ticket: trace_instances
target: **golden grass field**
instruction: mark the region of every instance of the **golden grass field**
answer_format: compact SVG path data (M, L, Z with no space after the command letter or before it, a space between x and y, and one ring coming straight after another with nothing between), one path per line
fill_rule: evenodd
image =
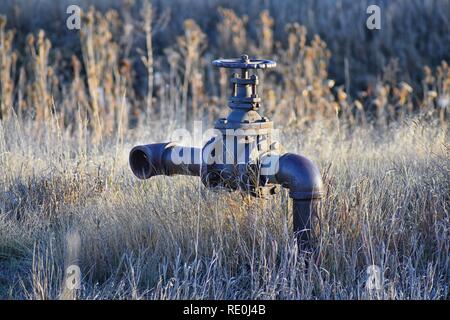
M196 2L195 8L215 13L214 29L200 11L190 18L176 12L179 0L164 3L155 0L153 7L145 1L89 1L94 7L84 10L81 30L56 33L51 24L41 29L25 23L32 2L5 2L0 8L0 299L449 299L449 264L450 148L448 127L450 90L448 19L439 14L449 9L448 1L393 1L385 7L395 16L405 11L404 20L388 20L375 41L350 32L346 51L333 41L356 27L345 24L349 17L366 17L364 4L339 11L328 1L304 1L299 6L311 6L311 15L318 16L316 5L335 10L328 22L313 18L290 23L289 9L284 2L267 8L253 1L246 17L237 1L228 8L220 1ZM265 201L240 194L205 189L198 178L158 176L142 182L134 177L128 166L128 153L134 145L168 140L172 130L200 120L209 128L213 120L227 113L228 74L214 69L210 63L214 58L239 56L241 52L279 62L275 70L262 75L263 114L271 118L281 131L281 142L287 150L308 156L320 166L326 192L319 216L320 231L311 256L300 255L292 236L291 202L286 191ZM70 263L81 266L82 288L70 291L65 285L65 270ZM370 291L365 287L369 265L378 265L382 272L382 289ZM404 23L422 41L420 47L412 39L395 37L390 27ZM358 58L365 49L358 36L368 43L375 71ZM61 14L54 21L65 24L65 4L43 3ZM409 15L428 26L426 38L420 23L411 27ZM319 34L338 33L328 43ZM395 48L394 53L380 47Z

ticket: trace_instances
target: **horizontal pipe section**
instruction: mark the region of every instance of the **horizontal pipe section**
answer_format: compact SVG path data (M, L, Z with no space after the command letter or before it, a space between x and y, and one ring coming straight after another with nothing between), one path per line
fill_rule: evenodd
M262 157L261 163L270 164L271 172L266 174L261 173L261 180L271 183L279 184L289 189L289 194L293 201L293 228L299 247L303 250L310 250L313 219L317 217L322 193L322 180L319 170L313 162L305 157L291 153L287 153L282 155L270 154ZM173 143L157 143L146 145L136 146L131 150L129 160L130 166L134 174L141 179L147 179L156 175L184 175L201 176L202 148L180 147Z
M201 160L201 148L187 147L181 147L169 142L170 143L159 143L136 146L130 151L129 162L131 168L136 177L140 179L148 179L156 175L183 175L200 176Z

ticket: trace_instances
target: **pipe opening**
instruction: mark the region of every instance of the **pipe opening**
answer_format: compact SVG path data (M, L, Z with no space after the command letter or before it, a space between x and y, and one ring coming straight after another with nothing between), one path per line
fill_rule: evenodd
M147 179L151 177L152 175L152 167L151 162L146 152L140 149L135 149L130 153L130 157L129 160L130 166L134 174L140 179Z

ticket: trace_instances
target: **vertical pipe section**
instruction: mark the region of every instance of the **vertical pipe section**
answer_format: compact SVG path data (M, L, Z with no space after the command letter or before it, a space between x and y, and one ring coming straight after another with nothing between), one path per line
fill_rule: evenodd
M314 219L315 220L318 216L318 212L320 204L320 199L300 200L293 199L293 218L294 234L297 240L298 246L303 250L310 251L313 235L312 229L315 223Z
M313 226L313 219L317 218L321 198L323 191L322 181L319 169L312 161L305 157L291 153L287 153L282 155L272 154L267 156L262 162L266 164L274 165L275 171L269 175L262 176L263 179L267 179L268 182L279 183L284 187L289 189L289 195L293 200L293 231L297 238L300 249L309 250L311 243L311 233Z
M320 200L322 197L322 181L319 169L312 161L305 157L291 153L286 153L280 157L278 171L275 176L277 181L283 186L289 188L289 194L293 201L293 230L298 242L299 247L303 250L309 250L311 246L313 219L317 219Z

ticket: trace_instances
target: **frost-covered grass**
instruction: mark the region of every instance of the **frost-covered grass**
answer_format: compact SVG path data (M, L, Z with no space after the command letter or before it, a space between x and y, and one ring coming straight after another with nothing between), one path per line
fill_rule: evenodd
M286 147L315 159L323 171L326 193L320 217L320 234L313 255L308 258L309 269L305 267L305 257L299 254L291 238L290 200L285 192L268 200L257 200L234 193L207 191L196 177L155 177L146 181L138 181L127 167L127 154L136 136L152 138L147 130L137 129L124 139L124 145L105 141L103 147L86 148L85 140L71 136L50 123L39 130L10 121L2 124L0 132L0 196L0 298L41 299L67 297L98 299L110 298L191 299L318 299L386 298L391 299L448 299L449 267L449 143L447 130L415 121L381 131L376 129L331 129L321 121L307 130L283 130ZM82 268L82 289L75 293L64 289L64 267L75 261ZM371 293L365 289L366 268L374 263L383 271L383 290Z

